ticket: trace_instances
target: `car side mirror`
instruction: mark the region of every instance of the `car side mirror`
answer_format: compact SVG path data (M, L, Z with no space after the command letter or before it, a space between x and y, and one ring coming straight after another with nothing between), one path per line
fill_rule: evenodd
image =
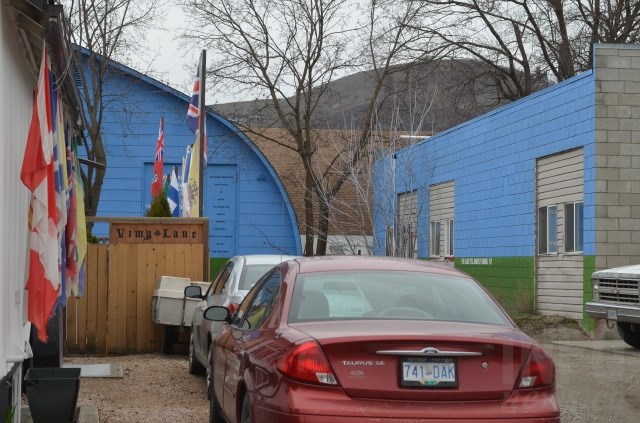
M229 311L226 307L220 306L212 306L207 308L204 312L203 317L207 320L215 321L228 322L230 317Z
M184 296L188 298L204 299L203 295L202 294L201 287L197 285L190 285L185 287L184 292Z

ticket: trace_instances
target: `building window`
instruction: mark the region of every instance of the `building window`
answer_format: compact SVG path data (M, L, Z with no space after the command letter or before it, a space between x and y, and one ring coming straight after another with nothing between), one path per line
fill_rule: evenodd
M398 257L413 258L417 257L416 233L418 210L418 205L417 190L403 193L398 195L398 206L397 225L395 229L395 233L394 256Z
M565 252L583 252L583 202L576 202L574 203L569 203L565 205Z
M538 248L538 254L553 254L557 253L557 205L550 206L540 207L538 210L538 229L539 233Z
M431 229L430 233L431 241L431 256L440 256L441 254L440 244L441 236L441 224L439 221L431 222Z
M455 185L454 181L447 181L429 187L429 201L428 205L429 211L430 232L429 243L429 256L435 259L442 260L453 257L453 251L454 247L453 242L453 221L455 213Z
M445 228L446 232L445 237L445 255L450 257L454 256L454 223L453 219L445 220Z

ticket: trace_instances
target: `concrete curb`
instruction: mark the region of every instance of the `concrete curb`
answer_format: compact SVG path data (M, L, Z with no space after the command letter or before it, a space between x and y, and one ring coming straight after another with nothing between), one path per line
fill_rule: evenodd
M77 411L78 419L75 423L99 423L98 408L94 405L86 405L84 404L77 407ZM21 423L33 423L28 406L21 406Z
M640 356L640 349L636 349L631 347L621 340L588 340L586 341L554 341L549 344L551 344L564 346L575 347L599 351L613 353Z

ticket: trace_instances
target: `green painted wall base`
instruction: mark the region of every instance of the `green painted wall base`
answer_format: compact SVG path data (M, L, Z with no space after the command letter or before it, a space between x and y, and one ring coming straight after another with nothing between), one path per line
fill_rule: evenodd
M505 257L461 258L455 257L455 267L469 274L477 280L494 295L497 300L514 316L535 313L535 261L533 257Z
M583 263L583 297L585 303L591 300L593 295L592 288L591 276L595 269L595 256L584 256ZM590 318L583 310L583 320L582 325L584 329L588 332L593 332L595 329L595 319Z
M535 257L492 257L490 258L455 258L455 267L469 274L485 286L513 316L517 316L522 314L535 313ZM583 256L583 294L584 302L590 301L592 297L592 289L591 276L595 269L595 256ZM595 320L583 313L582 327L590 333L595 329Z

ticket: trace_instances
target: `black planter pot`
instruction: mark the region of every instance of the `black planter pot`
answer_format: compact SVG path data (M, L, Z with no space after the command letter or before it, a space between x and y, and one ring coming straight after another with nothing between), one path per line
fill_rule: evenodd
M29 408L33 423L68 423L75 422L76 407L78 395L81 368L30 368L24 378L25 387Z

